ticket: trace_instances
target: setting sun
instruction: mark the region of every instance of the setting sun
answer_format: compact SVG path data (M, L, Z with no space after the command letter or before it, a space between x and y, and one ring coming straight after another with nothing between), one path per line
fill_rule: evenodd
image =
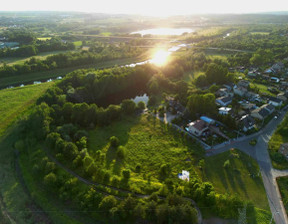
M164 50L159 50L154 54L153 58L149 61L152 63L158 66L162 66L166 64L168 57L168 56L172 53Z

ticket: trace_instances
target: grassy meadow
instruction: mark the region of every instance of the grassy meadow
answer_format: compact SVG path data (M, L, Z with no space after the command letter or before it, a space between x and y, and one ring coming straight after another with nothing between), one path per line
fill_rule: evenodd
M0 100L1 104L0 109L0 135L5 131L8 126L12 124L15 120L33 104L39 96L43 94L46 90L55 84L51 82L49 83L45 83L38 85L29 85L24 87L20 87L9 89L4 89L0 91Z
M216 190L221 193L233 193L239 195L243 199L252 201L256 207L266 210L270 210L267 198L266 193L262 180L261 176L258 176L259 168L256 161L247 155L242 152L238 150L234 149L233 151L228 151L218 155L205 158L205 165L202 174L203 179L212 182Z
M194 166L197 161L203 154L203 149L197 145L185 140L182 141L178 133L174 133L170 129L168 130L166 125L153 116L149 115L143 115L136 117L127 117L122 120L105 127L97 128L89 133L89 139L88 146L89 152L92 156L98 149L107 154L106 155L106 168L110 170L114 174L118 175L122 168L130 169L132 172L131 181L140 185L144 184L148 177L145 174L149 174L151 183L160 186L160 182L159 170L161 165L168 163L171 165L172 171L171 178L177 178L177 174L181 172L184 169L190 171L192 175L196 173ZM125 147L125 159L119 163L116 159L116 152L110 148L109 139L111 136L115 136L119 138L121 145ZM141 172L139 173L134 172L137 164L141 164Z

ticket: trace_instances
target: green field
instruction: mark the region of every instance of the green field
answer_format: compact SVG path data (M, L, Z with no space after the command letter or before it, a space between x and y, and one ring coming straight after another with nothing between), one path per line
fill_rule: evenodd
M25 191L18 177L18 175L15 171L15 153L13 147L18 138L18 126L14 124L11 128L7 128L15 121L28 110L30 106L34 104L37 98L50 87L54 83L47 83L39 85L33 85L19 88L0 90L0 99L1 103L0 110L1 115L0 120L0 172L1 179L0 184L0 210L2 210L0 217L0 223L33 223L41 220L44 221L48 219L44 214L32 212L37 208Z
M274 96L276 95L272 93L268 90L267 85L256 83L250 83L250 87L253 89L258 89L259 91L259 93L266 94L271 95L269 96Z
M42 41L50 40L52 38L50 37L40 37L36 39Z
M112 173L118 175L121 168L127 168L135 171L136 164L141 164L141 173L132 172L131 181L144 184L146 174L151 175L151 182L159 186L161 177L159 175L159 169L162 164L169 163L172 169L172 178L177 178L177 174L184 169L189 171L195 174L195 170L194 166L200 156L203 155L203 149L195 144L188 142L182 142L179 134L173 134L172 130L167 130L167 126L153 116L149 115L144 115L140 117L129 117L105 127L97 128L89 133L89 144L88 146L90 155L95 155L96 150L100 150L106 154L106 167L111 170ZM125 159L122 163L118 163L116 159L116 152L109 148L109 139L111 136L115 136L119 138L120 144L124 146L126 152Z
M279 177L281 178L277 178L277 182L279 189L282 199L282 201L284 205L286 212L287 215L288 213L288 177Z
M234 149L233 151L229 151L215 156L209 157L205 159L205 167L202 174L203 179L212 182L216 190L221 193L232 193L237 194L243 199L252 201L255 205L255 206L265 210L270 210L264 186L262 181L261 176L258 176L259 172L259 168L256 161L247 155L240 151ZM224 164L227 160L231 164L224 168Z
M31 59L33 57L37 59L43 60L50 56L57 54L63 53L67 53L69 51L49 51L51 52L47 52L39 53L39 54L35 56L23 57L9 57L1 58L0 61L0 66L4 63L6 63L8 65L13 65L17 64L22 65L27 61Z
M23 112L33 104L38 97L44 93L47 89L53 85L55 84L51 82L50 83L46 83L38 85L31 85L19 88L7 89L1 90L0 93L0 103L1 101L0 112L1 116L0 117L0 135L4 132L7 127L20 116L22 112Z
M0 78L0 88L3 88L12 85L20 84L23 83L36 81L43 80L51 78L55 78L59 76L64 76L69 73L75 70L80 69L94 68L96 69L109 68L118 65L124 65L133 63L146 60L146 56L142 58L135 58L117 59L109 61L101 62L90 65L79 66L70 68L60 69L56 69L51 71L47 71L31 73L20 75L8 77Z
M271 33L267 32L250 32L250 34L255 35L268 35Z

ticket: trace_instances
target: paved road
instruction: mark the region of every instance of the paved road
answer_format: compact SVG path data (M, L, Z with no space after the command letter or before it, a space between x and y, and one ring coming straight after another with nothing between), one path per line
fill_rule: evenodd
M267 196L272 214L276 224L287 224L288 222L287 216L281 198L278 187L276 181L276 177L284 176L288 176L288 170L281 171L273 168L271 163L269 154L268 149L268 144L269 140L279 124L284 120L285 112L283 108L281 115L276 119L271 120L261 131L250 136L241 137L230 144L218 147L216 145L212 150L208 150L206 154L208 156L212 156L221 153L230 149L231 148L237 148L246 153L257 160L261 170L261 173ZM257 144L254 146L249 145L249 141L252 139L257 139Z

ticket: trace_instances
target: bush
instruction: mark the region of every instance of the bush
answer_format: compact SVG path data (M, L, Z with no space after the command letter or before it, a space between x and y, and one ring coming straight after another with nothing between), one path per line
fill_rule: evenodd
M111 136L113 137L110 137L110 145L115 148L117 148L118 147L120 143L119 139L115 136Z
M117 159L124 159L125 157L125 148L123 146L119 146L119 148L117 150L116 155Z
M122 175L124 179L128 180L130 177L130 170L129 169L125 169L122 171Z
M138 163L135 168L135 172L140 173L141 169L141 165Z
M230 160L229 159L225 161L223 166L226 170L227 169L230 167Z

